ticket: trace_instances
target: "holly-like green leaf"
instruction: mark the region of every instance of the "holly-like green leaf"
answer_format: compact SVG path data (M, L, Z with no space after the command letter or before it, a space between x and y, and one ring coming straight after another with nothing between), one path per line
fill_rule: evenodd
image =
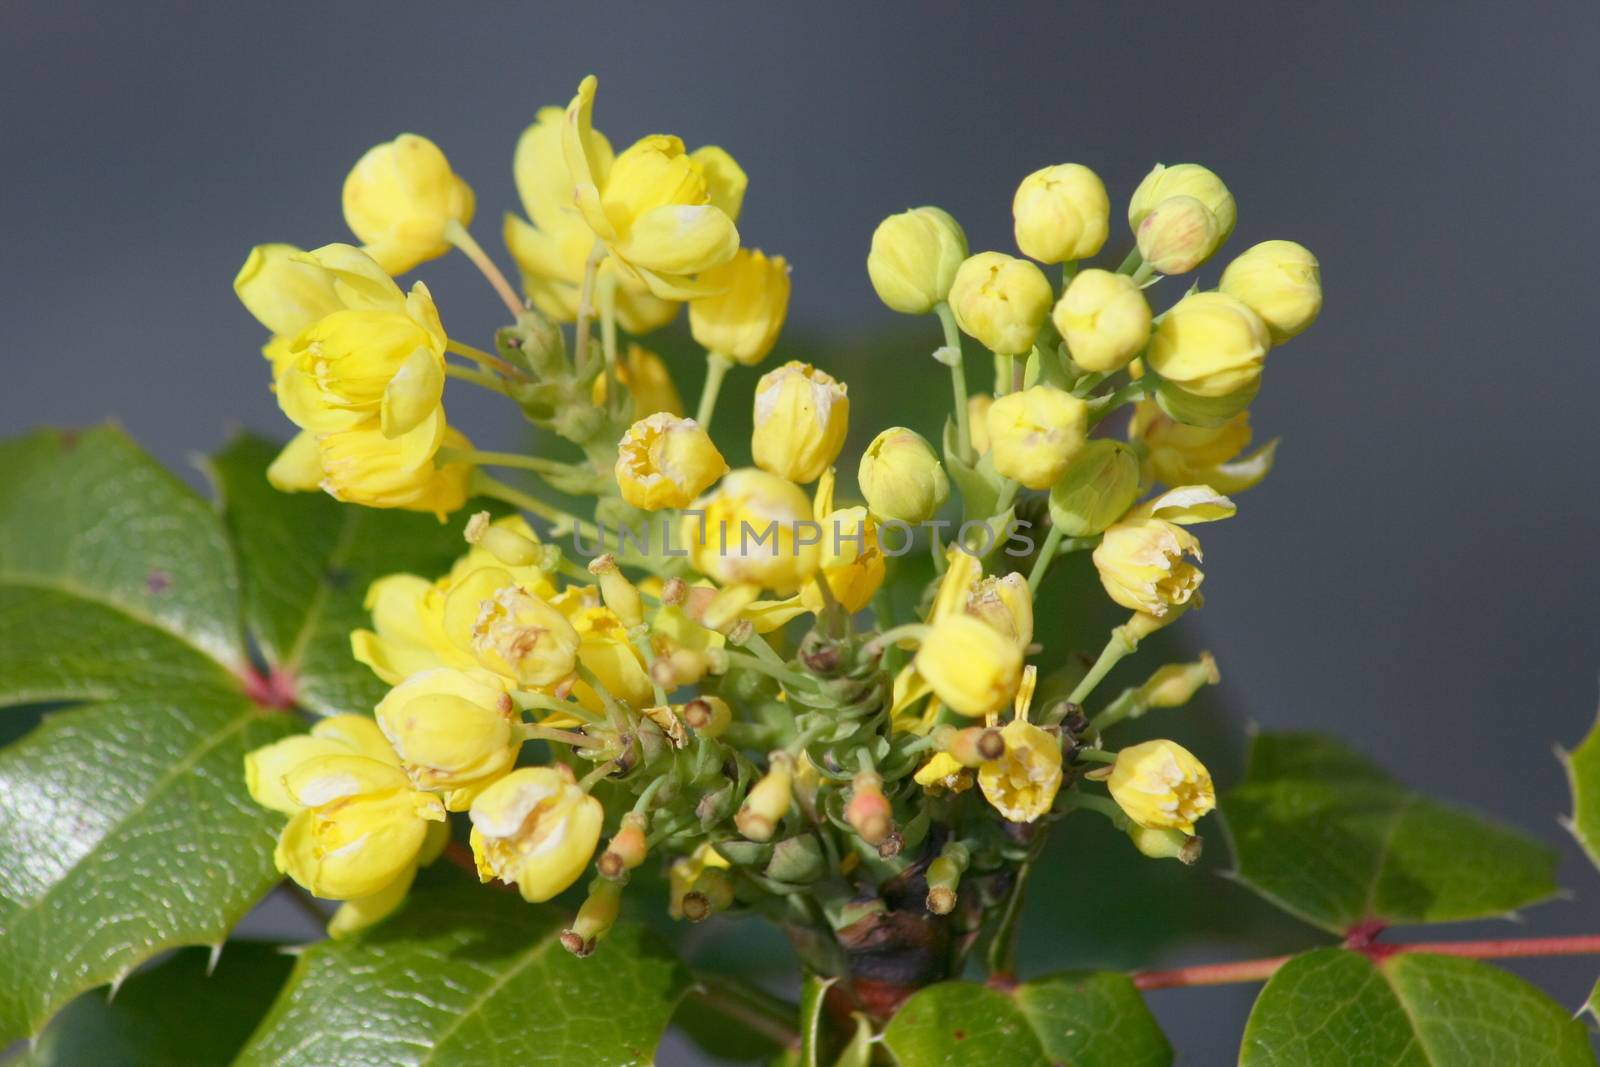
M0 1043L34 1033L77 992L121 978L164 948L221 942L234 923L276 880L270 853L278 817L248 800L241 770L244 753L296 729L294 718L259 707L246 696L236 573L227 539L213 510L114 429L75 434L46 431L0 444L0 707L64 701L83 705L51 714L24 738L0 752Z
M1596 1062L1585 1026L1538 989L1504 971L1469 959L1407 952L1376 963L1359 954L1341 949L1320 949L1298 957L1285 964L1262 990L1249 1018L1240 1055L1240 1067L1335 1067L1382 1064L1386 1067L1510 1067L1539 1064L1543 1067L1593 1067Z
M156 966L131 977L114 998L82 996L55 1018L16 1067L71 1067L91 1063L99 1067L182 1067L230 1063L266 1011L290 971L292 959L271 943L245 941L228 943L211 970L211 951L201 948L184 949Z
M1555 894L1556 851L1535 839L1460 810L1425 799L1336 742L1312 735L1264 734L1254 739L1246 778L1220 804L1235 858L1237 878L1287 911L1316 926L1341 934L1368 920L1386 924L1445 922L1501 916Z
M1557 751L1566 770L1572 795L1573 813L1565 825L1578 841L1594 864L1600 867L1600 719L1572 752Z
M885 1028L884 1041L902 1067L952 1067L1005 1064L1009 1067L1140 1067L1171 1064L1173 1052L1137 990L1126 976L1106 973L1065 974L1022 984L1008 990L966 982L946 982L923 989L907 1000Z
M452 871L423 877L400 914L358 939L316 944L302 954L284 991L236 1063L240 1067L366 1067L503 1063L525 1065L648 1064L677 1003L690 985L690 975L653 936L633 925L618 925L587 960L574 957L559 945L560 915L528 905L515 895L484 889Z
M467 507L443 524L432 515L343 504L322 493L279 493L266 481L265 472L280 446L249 435L237 437L207 464L222 502L226 525L236 545L241 566L245 618L268 663L291 680L297 701L304 707L324 714L370 711L388 688L350 653L349 632L371 624L363 603L369 585L380 576L401 572L432 578L444 573L465 549L461 528L473 509Z

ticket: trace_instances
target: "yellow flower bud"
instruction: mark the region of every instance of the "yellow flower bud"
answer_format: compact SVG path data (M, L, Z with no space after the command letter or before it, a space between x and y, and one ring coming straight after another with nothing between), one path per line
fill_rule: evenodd
M1224 271L1218 289L1248 305L1266 323L1274 344L1280 344L1304 331L1315 321L1322 307L1322 292L1319 261L1307 248L1292 241L1272 240L1254 245L1232 261Z
M414 867L427 835L427 822L444 820L445 809L437 797L415 790L403 771L390 763L354 754L318 756L299 765L283 777L286 793L302 809L283 830L274 856L277 868L318 897L344 900L376 894Z
M1118 753L1107 783L1111 796L1133 822L1142 827L1155 830L1170 829L1193 835L1195 821L1213 810L1216 802L1214 788L1208 770L1188 750L1172 741L1155 740L1125 748Z
M440 668L419 673L392 689L375 708L375 719L413 781L421 788L443 793L447 810L464 811L477 791L513 766L522 742L516 728L519 715L503 681L486 673Z
M1145 358L1152 370L1185 392L1203 398L1218 398L1237 395L1256 388L1271 340L1264 322L1246 304L1222 292L1200 292L1184 297L1166 313L1155 332Z
M1146 400L1137 405L1129 430L1129 437L1143 445L1146 463L1153 479L1169 486L1204 484L1221 493L1236 493L1257 485L1272 469L1277 443L1276 439L1244 458L1237 458L1249 444L1252 436L1248 412L1241 412L1220 425L1208 427L1186 425L1164 414L1154 402Z
M597 868L603 877L614 880L624 880L628 871L636 869L643 864L648 854L648 842L646 832L648 825L647 817L637 812L631 812L623 816L622 823L597 862Z
M1191 196L1174 196L1161 201L1140 223L1136 232L1136 240L1139 251L1146 263L1163 275L1178 275L1195 269L1215 251L1220 241L1219 223L1212 211L1201 201Z
M693 420L659 412L634 422L620 442L615 474L622 497L630 504L648 510L685 507L727 471L727 464L707 433Z
M1220 683L1220 677L1214 658L1208 653L1203 653L1198 661L1165 665L1153 673L1138 689L1138 701L1148 708L1175 708L1185 705L1201 687Z
M977 774L979 785L986 799L1008 822L1031 823L1050 811L1063 780L1061 743L1059 739L1043 729L1023 719L1012 719L1000 731L1005 743L1005 751L1001 758L981 764Z
M593 587L570 586L551 603L568 618L580 638L578 658L583 667L594 674L610 695L636 708L643 708L653 700L653 691L643 660L629 639L626 626L614 612L600 603ZM586 681L579 680L573 687L572 693L585 707L597 712L604 710L604 702Z
M867 261L869 278L880 299L891 309L905 314L926 314L948 296L958 268L968 253L967 240L961 227L949 214L936 207L921 207L887 217L875 228Z
M568 767L527 767L512 771L479 794L472 803L469 815L473 826L470 839L481 882L496 878L516 886L525 900L536 903L550 899L572 885L586 869L598 845L604 814L601 803L578 788Z
M771 754L768 772L751 787L735 817L735 823L742 835L752 841L770 841L778 824L788 812L792 799L794 760L786 753L779 751Z
M1065 341L1075 363L1085 371L1108 373L1121 369L1143 349L1150 336L1151 311L1142 291L1130 276L1097 269L1087 269L1075 276L1054 308L1052 320Z
M1032 595L1024 576L1014 572L1003 577L991 576L982 578L972 586L967 596L964 612L986 622L998 632L1014 641L1020 650L1026 650L1033 641L1034 616Z
M1177 196L1188 196L1199 200L1216 217L1218 229L1217 244L1223 243L1231 234L1236 222L1236 205L1233 197L1220 178L1202 165L1185 163L1169 166L1157 164L1136 189L1130 201L1128 219L1130 227L1136 234L1144 219L1164 200Z
M1020 183L1013 200L1014 231L1018 248L1027 256L1044 263L1057 263L1093 257L1099 252L1108 235L1110 203L1104 185L1098 176L1086 166L1070 163L1046 167L1031 174Z
M739 250L739 235L734 223L746 184L745 174L725 152L710 147L689 154L679 138L668 135L647 135L612 160L591 128L596 78L586 76L567 109L562 132L562 150L573 185L573 200L582 219L628 273L643 281L658 298L686 299L716 291L691 277L729 262Z
M570 928L562 932L559 939L563 947L580 958L590 956L598 943L614 925L620 913L621 884L601 877L591 882L588 893Z
M1129 446L1102 437L1089 441L1069 465L1062 477L1052 488L1049 502L1052 523L1069 537L1086 537L1101 533L1120 519L1130 508L1139 494L1142 468L1138 458Z
M836 601L850 614L866 609L886 577L886 564L876 524L872 521L866 508L854 507L830 512L822 518L823 536L822 575ZM802 587L799 595L803 607L815 614L825 607L820 592L812 582Z
M465 226L472 221L475 204L473 190L453 172L443 152L429 139L412 134L402 134L396 140L372 147L353 167L343 187L343 210L347 224L371 256L390 274L400 274L448 252L447 225L452 222Z
M943 792L960 793L973 786L973 776L963 765L947 752L937 752L914 774L914 781L932 796Z
M638 588L622 573L611 553L605 553L590 562L587 570L598 578L602 597L606 606L615 616L623 627L630 629L643 625L643 605Z
M877 518L914 524L925 521L937 512L949 496L948 479L932 447L918 433L903 427L893 427L878 434L863 454L858 470L858 484L872 514Z
M960 328L997 354L1016 355L1028 353L1050 310L1054 295L1050 284L1036 264L997 252L982 252L961 263L947 299Z
M527 688L555 687L574 675L580 638L572 623L546 600L516 584L511 574L502 569L487 567L470 573L451 586L444 605L443 627L459 647L469 648L482 667Z
M786 595L795 591L816 574L822 562L821 545L825 535L812 516L811 502L797 485L764 471L746 468L729 474L714 493L696 502L697 514L684 515L681 536L696 571L721 583L757 585Z
M997 713L1010 703L1020 683L1023 657L1016 642L976 617L958 613L942 619L933 626L924 638L915 658L915 667L941 701L959 714L974 717Z
M629 344L625 358L619 361L616 370L619 382L626 390L633 402L632 419L638 420L660 412L682 417L684 412L681 398L665 363L660 356L635 344ZM604 406L607 396L607 377L603 374L596 378L590 395L596 407Z
M441 445L460 450L471 449L471 443L458 432L445 426L443 409L438 407L428 420L410 432L391 439L374 425L321 435L319 443L324 479L321 487L338 500L380 508L396 508L433 513L442 520L465 505L472 466L466 463L438 463L434 456Z
M526 567L538 564L545 558L544 550L535 539L507 524L493 522L488 511L479 511L470 518L464 530L465 541L479 548L507 567Z
M1062 476L1071 460L1083 447L1087 438L1089 404L1054 386L1040 385L998 397L990 406L987 419L992 461L996 472L1032 489L1048 489Z
M1202 839L1197 836L1190 836L1178 830L1165 828L1153 829L1133 824L1128 827L1128 835L1140 853L1150 858L1161 859L1177 859L1186 865L1191 865L1199 860L1202 850Z
M772 350L786 317L790 293L789 267L783 256L768 257L758 250L740 249L733 259L719 267L705 272L698 280L713 293L690 301L689 318L693 338L704 348L746 366L757 364Z
M987 415L993 403L993 397L986 393L976 393L968 397L968 418L971 443L977 454L981 456L989 451L990 445L987 422Z
M286 776L301 765L315 758L330 755L360 755L399 767L398 760L373 719L363 715L343 714L320 719L307 734L297 734L250 752L245 758L246 783L250 795L258 804L286 814L297 814L302 807L289 793L285 784Z
M752 450L754 462L763 469L801 485L817 480L834 461L844 443L848 427L849 403L846 385L807 363L792 361L762 376L757 386L754 403Z

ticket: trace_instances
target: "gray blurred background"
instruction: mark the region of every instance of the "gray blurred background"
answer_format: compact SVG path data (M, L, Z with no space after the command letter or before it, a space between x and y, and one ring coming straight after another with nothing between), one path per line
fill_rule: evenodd
M937 380L933 364L860 338L908 338L914 353L938 342L934 325L900 319L877 304L862 267L871 228L885 213L936 202L963 221L974 247L1011 249L1009 199L1018 179L1048 162L1081 161L1101 173L1119 206L1152 162L1204 161L1226 178L1241 205L1235 240L1200 276L1209 285L1229 253L1266 238L1296 238L1320 256L1328 298L1322 322L1273 358L1254 416L1258 435L1285 437L1269 482L1243 497L1239 520L1206 529L1208 609L1185 621L1185 640L1217 652L1229 712L1266 728L1336 732L1427 792L1497 813L1563 847L1572 898L1529 913L1529 933L1590 930L1600 923L1600 881L1554 823L1568 801L1551 745L1576 742L1594 714L1600 658L1596 399L1600 392L1592 319L1600 4L1584 3L1322 5L805 5L803 14L771 5L453 5L418 3L284 5L12 3L0 3L0 432L114 418L173 466L240 426L286 434L267 387L259 329L232 298L228 283L252 243L344 241L338 188L363 149L404 130L434 137L479 193L478 237L498 256L500 212L514 208L510 148L539 105L565 103L584 72L601 75L597 124L619 143L656 130L728 147L753 177L740 227L748 243L787 255L795 267L791 330L778 354L817 359L852 382L861 439L892 419L905 382ZM1253 988L1155 993L1151 997L1187 1063L1229 1061ZM451 332L481 343L502 314L492 294L459 257L423 266ZM1582 959L1516 967L1576 1007L1600 966ZM452 413L485 448L516 443L514 413L452 399ZM1216 878L1190 874L1179 893L1223 893ZM1215 945L1165 952L1161 962L1218 957ZM1109 936L1082 912L1076 937Z

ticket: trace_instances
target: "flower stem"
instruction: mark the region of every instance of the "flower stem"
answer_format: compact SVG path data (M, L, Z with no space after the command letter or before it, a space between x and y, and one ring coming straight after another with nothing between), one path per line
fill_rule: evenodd
M709 426L712 419L723 379L733 363L726 357L714 352L707 352L707 370L696 412L696 422L709 432Z
M487 369L498 373L506 377L525 380L527 376L520 370L494 354L450 338L446 344L446 351L470 360Z
M1354 949L1376 960L1400 954L1418 952L1474 959L1498 959L1600 954L1600 934L1532 938L1397 944L1389 945L1378 943ZM1141 990L1265 981L1293 957L1285 955L1244 961L1199 965L1168 970L1135 972L1131 977Z
M1113 630L1112 635L1096 661L1067 699L1072 703L1082 705L1098 684L1119 662L1137 647L1137 643L1129 638L1122 627Z
M1063 532L1059 526L1052 524L1046 536L1045 542L1036 558L1028 578L1030 593L1036 595L1039 587L1058 553Z
M467 256L485 277L500 297L514 319L524 311L524 305L514 289L495 263L461 223L451 219L446 226L445 236L447 241Z
M955 422L957 430L957 449L961 460L969 465L973 460L969 421L968 396L962 348L962 338L948 303L940 302L935 309L943 328L946 349L951 355L950 368L951 372Z
M515 453L441 447L439 453L441 463L457 462L524 469L540 473L569 474L574 470L570 464Z
M445 371L447 376L469 382L504 396L510 397L509 389L499 377L486 372L453 364L446 364Z
M588 372L588 354L590 339L590 325L595 309L594 295L599 267L608 253L604 242L597 240L585 264L574 328L574 365L580 378Z
M700 1001L703 1006L733 1024L764 1036L785 1048L797 1048L800 1040L796 1024L799 1008L754 986L715 974L702 972L697 974L695 983L688 994Z
M479 469L473 472L472 491L495 498L541 518L555 526L570 526L577 529L585 536L598 540L600 532L596 526L546 502L502 482Z

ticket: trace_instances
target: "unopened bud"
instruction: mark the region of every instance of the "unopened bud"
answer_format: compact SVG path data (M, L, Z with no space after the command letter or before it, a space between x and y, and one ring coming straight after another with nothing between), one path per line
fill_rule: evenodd
M719 737L731 722L732 714L730 706L722 698L712 695L706 695L695 698L683 706L682 715L684 722L699 733L708 737Z
M970 861L970 852L964 845L953 841L946 844L938 857L928 867L926 879L929 888L926 901L927 910L938 915L945 915L954 910L959 882Z
M927 441L913 430L895 426L878 434L863 453L858 469L858 484L872 514L878 518L915 524L927 520L944 504L949 494L948 478L934 451Z
M734 901L734 886L731 876L723 869L711 868L702 872L695 882L695 887L684 895L681 905L682 915L691 922L696 923L703 921L718 911L726 910Z
M881 300L894 311L910 314L926 314L948 294L957 269L968 253L967 242L960 225L947 213L935 207L922 207L891 216L880 223L873 234L867 265L870 281Z
M852 784L852 795L844 810L845 819L864 841L876 847L887 839L893 828L893 818L892 807L882 791L882 777L875 772L864 771L855 775Z
M1066 536L1087 537L1099 534L1118 521L1130 508L1139 494L1141 473L1139 458L1127 444L1107 438L1098 438L1089 441L1068 465L1062 478L1052 488L1049 496L1051 520Z
M605 604L618 618L626 628L631 630L643 623L642 602L637 588L621 571L611 553L603 553L588 564L588 571L598 578L601 594Z
M590 883L589 892L571 927L560 935L562 945L576 956L585 957L592 953L598 941L611 929L617 918L620 908L621 884L604 878L597 878Z
M624 880L627 872L640 866L647 856L648 845L645 833L645 817L638 813L630 813L624 816L621 827L611 840L597 862L598 871L606 878L616 881Z
M750 841L770 841L778 823L788 812L792 797L793 759L786 753L779 751L771 754L770 770L751 788L735 817L735 823L741 833Z
M1136 233L1137 244L1144 261L1164 275L1182 274L1195 269L1214 252L1221 238L1219 223L1213 212L1200 200L1191 196L1172 196L1159 204L1141 222Z
M543 564L547 554L544 547L515 528L524 525L520 519L490 521L489 512L481 511L472 516L463 531L466 542L482 549L506 566L519 567Z
M1192 865L1200 858L1204 841L1200 836L1186 834L1176 829L1164 828L1149 828L1131 823L1128 833L1136 848L1145 856L1158 859L1174 858L1187 865Z

